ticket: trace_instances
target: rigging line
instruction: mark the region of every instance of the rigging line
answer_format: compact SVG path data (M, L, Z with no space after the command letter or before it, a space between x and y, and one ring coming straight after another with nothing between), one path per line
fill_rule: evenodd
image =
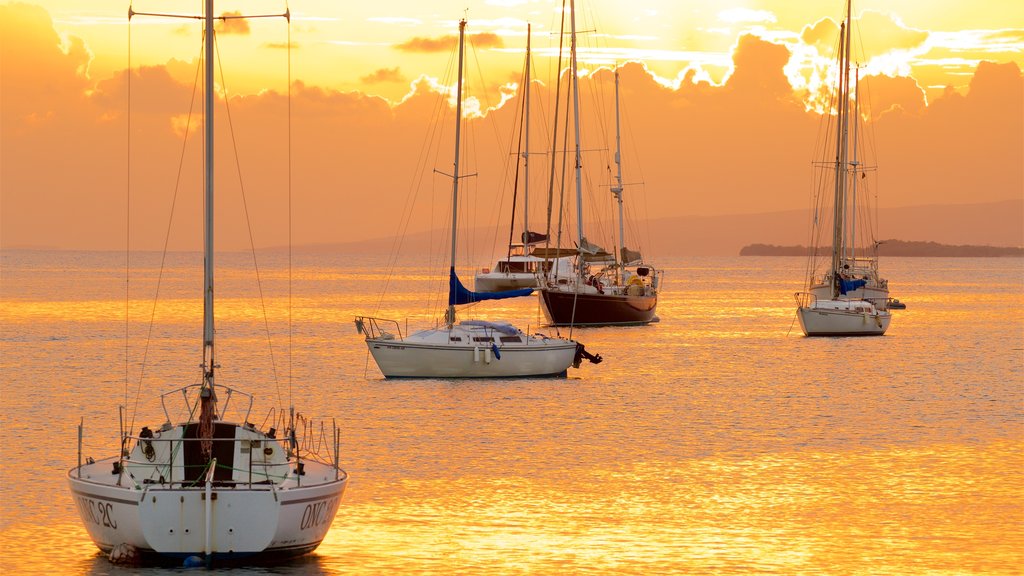
M185 128L178 168L164 241L149 325L140 368L140 374L135 399L128 430L134 429L134 420L137 413L142 384L144 377L155 320L155 316L168 250L171 227L173 222L177 196L180 189L181 180L186 149L200 76L199 72L202 70L205 39L205 33L200 49L200 55L193 84L193 90L190 100L190 106Z
M517 140L518 144L517 151L515 158L515 178L512 191L511 214L508 241L508 245L506 255L506 262L510 262L512 248L513 232L515 225L515 219L518 191L518 185L520 170L520 159L522 156L522 150L525 124L528 120L525 116L525 106L526 98L520 98L520 120L518 136ZM523 238L523 248L524 256L526 253L526 238ZM526 190L524 190L524 195L528 192L529 183L526 181ZM527 76L526 67L524 67L523 78ZM528 84L523 84L527 91L529 88ZM526 218L527 214L522 214L521 217ZM526 153L528 156L529 152L527 149Z
M434 166L429 175L430 189L427 266L428 272L437 269L448 269L450 253L445 251L447 246L450 250L451 228L451 185L447 181L447 175L437 169L442 153L442 145L449 122L448 116L457 114L458 93L454 109L449 103L448 93L439 93L434 118L431 127L431 143L424 158L425 162L420 172L420 183L429 176L426 170L429 163ZM429 277L433 278L433 286L426 301L423 314L428 317L436 313L438 308L447 309L447 303L443 298L442 293L446 275L429 273ZM444 88L453 84L452 93L456 93L458 84L458 50L452 49L441 84ZM435 212L440 208L442 215L441 237L435 238ZM438 174L444 175L445 185L440 189L444 203L439 206L438 199ZM456 164L456 158L452 157L451 164Z
M798 317L795 313L792 319L791 318L791 323L787 331L786 336L789 337L797 318Z
M487 120L491 127L496 149L502 150L502 140L496 118L497 114L492 114L502 106L504 99L500 99L497 105L492 107L491 96L484 78L476 45L469 36L469 46L476 68L484 101L484 106L480 114ZM506 162L502 164L504 168L501 174L501 184L498 202L492 203L491 216L490 222L498 222L501 207L505 193L508 187L511 170ZM494 247L501 226L496 225L491 246L491 255L493 259ZM479 204L479 193L471 197ZM519 168L517 160L515 171L517 176ZM465 242L470 242L469 234L466 234ZM510 142L515 135L510 135ZM467 129L469 124L467 119Z
M829 90L826 110L819 117L819 125L812 157L817 159L812 163L817 167L812 169L811 190L812 210L809 216L813 225L809 227L809 249L807 257L805 273L808 290L812 282L811 277L816 266L818 246L825 227L825 218L817 218L818 213L824 215L828 207L829 191L830 172L825 166L828 161L828 152L831 148L829 135L834 132L833 127L834 118L832 113L833 109L838 110L838 90ZM833 49L833 54L841 54L842 46L842 34L836 39Z
M462 252L463 260L473 261L476 234L470 234L469 226L473 215L479 213L479 194L471 194L470 186L476 187L468 180L463 188L463 219L459 228L467 232L459 236L465 248ZM501 143L494 117L487 113L490 108L490 100L479 60L479 56L471 36L467 39L468 51L476 65L476 70L480 84L480 92L483 96L484 105L478 111L482 119L489 116L490 123L494 137L496 149L501 149ZM465 137L467 142L466 151L462 161L468 169L470 165L470 150L473 154L474 168L479 166L479 159L476 155L477 134L468 117L465 121ZM497 222L496 204L492 203L492 213L489 222ZM470 90L469 74L467 70L464 89L468 97ZM503 180L499 202L503 200L505 180ZM465 65L470 68L469 57ZM507 168L504 174L507 180Z
M551 224L553 209L553 202L555 182L555 172L557 164L557 154L556 150L557 142L559 108L561 103L561 66L563 57L564 43L565 11L565 0L562 3L558 56L556 66L556 76L555 107L553 115L551 149L552 149L550 166L546 217L546 236L545 247L550 249L551 229ZM551 268L555 268L555 274L557 277L557 266L552 262ZM546 275L550 281L550 268ZM560 230L558 236L560 243Z
M646 238L646 247L653 249L655 248L651 239L650 213L648 201L649 197L646 190L646 177L643 171L642 163L638 159L640 155L635 132L632 128L633 124L630 108L622 104L623 114L626 118L626 129L633 154L631 156L635 160L631 163L632 169L640 173L639 182L641 193L641 206L643 211L643 215L637 214L635 218L638 221L642 216L643 221L647 223L644 230ZM639 244L641 234L635 227L634 233ZM640 245L637 249L642 252L644 251L644 246ZM620 151L620 162L623 162ZM633 226L639 226L634 221ZM631 209L627 205L627 211ZM626 100L623 96L622 100Z
M287 146L287 173L288 177L287 188L288 206L287 210L288 218L287 228L288 240L288 378L288 392L289 406L292 406L293 360L293 234L292 169L292 53L290 7L286 1L287 37L287 91L288 113Z
M511 149L511 141L518 141L518 150L513 161L515 165L511 204L511 215L509 227L509 239L506 249L506 262L511 258L512 243L515 224L516 206L518 198L518 184L520 169L520 159L524 157L522 153L524 126L528 120L525 116L525 102L528 97L525 93L529 91L528 78L526 84L522 83L522 78L527 78L528 65L524 64L524 68L517 93L517 99L520 107L519 120L518 138L514 123L510 133L508 149ZM501 227L496 225L491 250L491 260L494 260L494 248L497 244L497 237ZM504 187L507 183L508 168L506 167L502 188L502 193L498 204L499 214L504 196ZM528 191L530 182L526 182L524 188L524 196ZM528 218L528 214L522 214L523 219ZM524 244L524 254L527 252ZM529 155L528 149L525 154Z
M404 240L411 222L417 198L425 177L426 169L435 136L439 138L439 119L442 113L442 107L447 105L444 93L439 92L435 95L432 119L421 143L419 156L417 158L413 177L406 195L406 202L399 220L398 229L392 243L387 262L384 284L377 302L374 314L379 312L395 272L399 255L404 244ZM450 56L449 67L449 74L453 60ZM431 254L433 245L428 243ZM432 234L433 226L428 233Z
M247 228L260 302L263 314L264 323L271 363L273 376L278 397L278 403L282 402L281 393L268 318L262 286L261 276L256 253L253 232L247 202L237 146L230 107L228 91L219 49L219 44L215 42L214 46L216 53L218 66L220 70L221 82L226 114L230 133L236 168Z

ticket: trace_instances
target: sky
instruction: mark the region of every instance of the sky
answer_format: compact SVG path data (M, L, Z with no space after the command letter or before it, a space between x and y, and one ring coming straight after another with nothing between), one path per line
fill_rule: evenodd
M248 211L259 245L278 245L288 238L280 219L292 190L293 242L302 243L344 242L442 226L446 182L431 170L450 169L449 131L453 46L459 18L468 18L467 129L476 176L467 180L467 223L492 225L510 212L512 135L519 107L527 21L531 24L535 148L550 148L561 2L538 0L338 2L217 2L218 13L291 14L291 24L276 18L229 21L218 29L218 87L231 105L217 114L217 134L225 248L248 244L246 221L230 216ZM578 14L586 139L594 221L611 205L605 188L614 136L612 67L621 69L626 179L642 183L630 206L638 217L729 214L807 208L810 173L833 67L831 55L843 9L842 1L579 1ZM193 20L135 16L129 26L126 2L53 0L41 3L0 3L0 245L117 250L125 244L127 213L133 246L194 248L197 224L198 112L190 116L201 26ZM870 96L864 98L865 136L879 162L877 200L882 207L1002 201L1024 199L1024 3L1009 1L863 1L854 3L857 61ZM135 12L200 11L202 2L137 1ZM551 157L536 151L531 187L544 189Z

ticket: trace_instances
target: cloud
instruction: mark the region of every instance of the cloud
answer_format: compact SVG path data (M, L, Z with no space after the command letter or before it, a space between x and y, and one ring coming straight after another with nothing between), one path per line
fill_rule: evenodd
M819 48L821 52L827 52L836 44L839 33L839 26L835 21L829 18L824 18L812 24L803 27L800 37L805 44Z
M895 15L868 10L854 18L851 52L852 63L860 67L862 76L904 77L911 74L915 66L921 63L920 56L930 50L931 37L928 32L908 27ZM794 56L786 66L786 73L794 87L804 92L808 107L821 112L829 107L830 94L839 74L838 64L840 23L831 19L825 18L803 28L798 38L788 44Z
M394 68L384 68L376 70L370 75L364 76L360 79L363 84L394 83L406 82L405 76L401 74L399 67Z
M479 33L469 35L469 41L478 48L502 48L504 45L501 37L493 33Z
M927 104L924 91L913 78L904 76L896 77L882 75L862 77L860 83L862 88L861 92L866 96L861 99L860 110L862 114L877 120L884 114L891 113L904 113L918 115L925 113Z
M907 51L919 48L923 48L929 37L929 32L908 27L896 15L867 10L861 14L859 18L855 18L854 29L854 37L858 40L863 39L864 45L864 55L869 59L877 55L893 51Z
M221 15L223 19L219 21L219 25L216 28L218 32L222 34L245 35L249 35L250 31L250 27L247 19L241 17L241 12L236 11L234 12L226 12Z
M854 20L853 36L854 40L854 48L853 57L862 62L868 62L872 58L895 52L909 53L914 50L926 50L926 43L929 37L929 32L908 27L896 16L875 11L867 10ZM825 57L834 57L838 45L839 23L828 17L801 29L800 40L804 43L817 49L818 53Z
M394 45L395 49L405 52L416 53L434 53L447 51L452 49L458 42L458 36L444 36L439 38L429 38L415 37L401 44Z
M744 33L740 38L733 53L733 67L724 84L733 90L750 91L757 91L766 96L793 99L793 88L783 71L784 67L790 58L790 51L783 45L767 42L756 36Z
M1024 30L1018 29L1005 29L1003 30L968 30L931 32L929 39L929 46L934 50L947 50L951 52L976 52L1005 53L1024 52Z
M395 49L405 52L414 53L437 53L451 50L458 44L458 35L433 38L426 38L416 37L403 43L394 45ZM501 48L505 45L498 35L491 33L468 34L469 42L479 48Z
M188 142L182 141L192 100L196 63L175 61L91 78L86 75L90 47L62 39L44 9L22 4L0 5L0 57L4 63L3 105L0 109L0 243L4 245L53 245L86 250L124 247L127 174L131 174L132 245L138 249L160 249L181 164L178 212L172 221L171 249L196 249L200 240L201 144L191 128ZM395 210L410 205L410 231L427 230L443 221L447 205L409 192L417 178L447 190L451 182L431 170L450 170L453 115L450 87L423 76L407 98L395 104L359 91L341 91L295 82L291 88L292 127L287 124L288 101L282 92L271 90L231 98L232 123L239 139L234 144L226 127L217 132L216 152L225 160L237 149L258 247L286 243L284 191L292 184L296 244L352 241L387 236L397 231ZM722 85L713 85L699 66L691 66L673 83L660 82L640 63L628 63L620 68L627 182L645 181L645 202L658 217L806 209L809 168L821 115L807 108L784 71L806 51L816 52L806 41L784 46L750 34L740 37L728 57L732 70ZM1018 64L981 62L972 72L969 86L926 102L913 77L864 74L864 110L877 143L881 207L985 202L1019 198L1024 182L1019 160L1024 156L1023 80ZM501 89L502 106L469 102L465 128L476 148L464 171L478 175L465 181L467 218L482 226L496 225L494 214L507 214L510 194L501 192L520 97ZM612 155L614 86L608 68L580 79L586 170L595 195L608 195L604 185ZM218 237L221 249L245 248L249 240L232 159L218 177ZM554 84L533 82L534 150L551 150L550 132ZM364 81L400 81L401 69L373 71ZM131 138L128 142L127 82L131 78ZM595 202L586 217L597 218L609 202ZM882 237L898 237L900 223L891 223ZM437 154L423 150L427 139Z

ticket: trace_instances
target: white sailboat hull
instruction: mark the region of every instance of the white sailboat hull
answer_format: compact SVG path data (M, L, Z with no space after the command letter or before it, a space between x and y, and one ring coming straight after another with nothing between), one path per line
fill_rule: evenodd
M578 345L573 341L536 335L528 336L520 332L516 335L503 335L479 326L458 325L453 327L421 331L402 340L389 337L367 338L366 342L372 356L385 377L430 378L493 378L563 376L573 363Z
M154 432L145 426L138 436L126 437L125 446L134 446L124 458L113 457L97 461L88 460L68 472L71 495L92 541L105 553L125 544L144 562L162 562L196 556L219 564L236 560L273 562L312 551L319 545L331 525L347 483L347 474L334 466L298 453L288 437L279 439L252 426L220 421L211 423L210 456L204 455L200 423L192 421L174 426L167 424ZM237 392L221 387L227 397Z
M874 336L883 335L889 326L891 315L887 310L879 310L869 302L861 300L815 300L811 303L798 308L797 313L802 330L806 336Z
M527 288L538 288L541 284L537 275L532 273L511 273L492 272L488 273L479 273L475 275L474 289L478 292L495 292Z
M205 555L207 536L207 502L205 486L201 483L191 487L167 487L152 483L136 487L126 478L116 486L117 476L110 471L117 457L81 466L81 478L77 477L78 469L71 470L68 477L72 495L84 524L93 542L106 554L119 544L131 545L144 557L176 559ZM332 523L348 479L343 476L336 480L306 486L272 486L268 484L210 488L210 551L213 561L221 562L258 556L264 561L275 561L310 552L320 544ZM305 478L334 476L332 467L312 462L305 462Z
M570 276L573 272L571 259L565 257L546 259L530 255L514 255L497 261L493 269L485 269L474 275L474 290L478 292L494 292L526 288L539 288L543 286L543 277L546 270L554 269L556 274L562 276Z

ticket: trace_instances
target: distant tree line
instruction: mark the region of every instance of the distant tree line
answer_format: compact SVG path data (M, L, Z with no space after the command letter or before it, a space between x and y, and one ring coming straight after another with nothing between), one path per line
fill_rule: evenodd
M927 241L886 240L879 243L877 252L879 256L922 257L1024 257L1024 247L1005 247L962 245L948 245ZM812 252L809 247L799 245L783 246L757 243L745 246L740 250L740 256L808 256ZM830 247L817 247L817 255L823 256L830 253ZM858 249L858 253L864 254L866 249Z

